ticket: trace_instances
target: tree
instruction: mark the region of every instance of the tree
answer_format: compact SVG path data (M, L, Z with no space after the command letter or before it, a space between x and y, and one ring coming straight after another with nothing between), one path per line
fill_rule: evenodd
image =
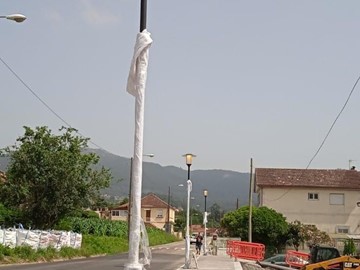
M89 207L98 198L100 189L108 187L111 177L109 169L100 168L94 169L100 158L93 153L85 153L84 151L87 147L88 138L76 136L76 130L72 128L60 128L60 135L53 135L48 127L38 127L34 130L28 127L24 127L25 133L17 139L17 144L4 150L10 157L10 163L6 172L8 180L0 187L0 197L5 206L15 209L19 208L23 215L24 223L33 227L47 230L68 214L83 207Z
M179 211L176 215L174 226L174 231L177 232L182 231L183 233L185 226L186 228L186 215L185 211Z
M297 252L299 248L299 246L302 244L300 243L304 243L304 239L302 233L301 234L303 225L298 221L296 219L296 221L289 223L289 228L288 239L287 244L294 247Z
M268 249L281 249L285 244L288 231L288 225L284 216L272 209L265 207L253 207L252 218L252 238L253 242L262 243L267 246ZM249 207L245 206L226 214L221 221L221 225L226 229L230 236L237 237L241 237L242 240L248 240L248 229Z
M297 251L301 244L305 243L310 247L315 245L324 244L331 244L331 240L329 235L325 232L321 231L314 225L307 224L303 224L299 221L296 220L296 221L289 223L289 231L287 244L293 246Z
M209 222L211 219L213 222L213 227L215 224L215 226L219 224L221 219L221 210L220 206L216 203L214 203L210 208L210 214L208 218Z
M329 235L325 232L324 231L320 231L315 225L309 224L302 224L300 233L303 240L309 247L316 245L323 244L331 244L331 239Z

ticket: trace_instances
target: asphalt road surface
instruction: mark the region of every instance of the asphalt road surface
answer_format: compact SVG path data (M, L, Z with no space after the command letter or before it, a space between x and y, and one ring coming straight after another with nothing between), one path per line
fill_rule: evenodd
M111 256L103 256L84 259L76 259L64 261L60 261L51 263L39 263L15 265L0 266L0 270L43 270L47 269L52 270L67 270L71 269L80 270L120 270L124 269L124 265L128 262L128 253L122 253L122 254ZM175 270L179 268L184 264L185 259L184 240L179 242L157 246L152 248L152 258L151 265L146 267L148 269Z

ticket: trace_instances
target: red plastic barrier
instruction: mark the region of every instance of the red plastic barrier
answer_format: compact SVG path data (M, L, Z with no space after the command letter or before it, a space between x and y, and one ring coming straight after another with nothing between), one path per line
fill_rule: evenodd
M293 250L288 250L286 254L285 262L290 266L295 267L301 267L308 263L310 256L310 254Z
M227 243L227 254L232 257L246 259L259 261L257 260L263 260L265 252L265 245L258 243L253 243L242 241L232 240L228 240Z

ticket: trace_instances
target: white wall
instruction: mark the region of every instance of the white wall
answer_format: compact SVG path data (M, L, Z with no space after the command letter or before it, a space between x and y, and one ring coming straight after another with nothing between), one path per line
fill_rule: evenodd
M352 190L342 190L311 188L265 188L260 191L260 205L269 207L281 213L286 217L288 222L298 220L303 223L316 225L319 229L329 233L336 233L336 226L349 226L351 234L360 234L360 207L355 203L360 202L360 191ZM344 193L344 205L330 205L330 193ZM318 193L318 200L308 200L308 193Z

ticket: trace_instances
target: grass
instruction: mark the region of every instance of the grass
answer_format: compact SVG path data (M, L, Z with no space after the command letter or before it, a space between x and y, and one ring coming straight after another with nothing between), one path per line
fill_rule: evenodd
M121 253L128 251L128 242L127 237L121 236L122 237L107 236L83 235L82 242L82 247L79 249L74 249L69 247L65 247L59 250L55 250L54 248L41 249L35 250L28 246L24 246L13 248L11 248L0 245L0 264L24 263L27 262L48 262L60 259L69 259L81 257L88 257L96 255L103 255L107 254L109 255ZM151 246L173 242L178 241L175 236L166 233L160 230L148 228L149 244Z

